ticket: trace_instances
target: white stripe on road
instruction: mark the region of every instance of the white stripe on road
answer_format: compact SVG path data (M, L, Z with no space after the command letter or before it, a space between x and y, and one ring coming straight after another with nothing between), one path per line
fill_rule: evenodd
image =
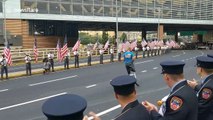
M48 83L59 81L66 79L71 78L77 77L79 75L75 75L73 76L72 76L61 78L48 81L42 82L31 84L28 85L30 86L34 86Z
M156 70L154 69L158 69L158 67L154 67L153 69Z
M40 101L54 97L62 95L67 94L67 92L62 92L64 93L60 93L55 95L45 97L38 99L30 101L17 104L5 107L1 108L0 107L0 111L12 108L25 105L28 104Z
M121 105L116 105L118 106L115 106L111 108L101 112L97 114L97 116L101 116L112 111L117 109L121 107ZM89 117L88 120L90 120L95 119L93 117Z
M154 61L153 58L152 60L142 61L144 62L138 62L134 64L141 64L150 62Z
M171 56L173 57L177 57L181 55L174 55L176 56Z
M8 91L8 89L2 89L4 90L0 90L0 92Z
M144 71L140 71L143 73L147 72L147 70L142 70Z
M88 88L89 88L97 86L98 85L95 84L91 85L85 87Z

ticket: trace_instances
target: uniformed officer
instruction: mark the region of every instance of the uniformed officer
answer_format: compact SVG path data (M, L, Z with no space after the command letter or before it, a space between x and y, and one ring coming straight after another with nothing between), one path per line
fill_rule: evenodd
M156 46L152 49L154 49L154 56L158 55L157 54L157 47Z
M30 58L29 54L26 54L25 58L26 68L26 73L27 75L31 75L31 56Z
M133 49L135 50L135 56L137 60L138 57L138 52L139 48L137 46Z
M74 54L75 62L75 68L79 68L79 55L78 50L76 50L72 53Z
M92 56L91 58L92 55L90 50L87 50L88 62L87 61L88 66L91 66L91 62Z
M99 50L100 58L100 64L103 64L103 56L104 50L102 49Z
M198 116L198 120L213 120L213 58L204 56L201 56L196 58L197 62L197 70L196 70L198 75L200 76L202 80L201 84L198 84L196 80L188 81L188 84L197 92L198 102L198 109L199 113Z
M151 120L150 116L148 112L144 106L138 102L137 97L136 89L135 88L136 80L134 77L126 75L121 75L123 76L119 76L113 79L111 79L113 80L109 83L113 86L114 90L115 97L121 106L123 111L112 120ZM95 120L99 120L101 119L96 117L98 116L96 116ZM94 114L93 116L95 116Z
M110 50L110 62L114 62L114 49L112 47Z
M185 63L181 61L166 61L159 63L162 67L162 72L163 78L166 83L171 89L170 93L167 99L164 104L165 106L163 111L164 117L159 114L156 106L146 101L142 103L145 107L149 110L153 120L197 120L198 108L198 102L197 100L195 91L189 86L188 85L186 80L184 79L183 70Z
M148 46L146 47L147 53L147 57L151 56L150 55L150 47Z
M142 48L143 52L143 58L145 58L145 55L146 47L144 47Z
M68 50L69 51L65 54L64 63L64 69L69 69L69 61L70 55L70 51Z
M46 101L42 106L42 111L47 118L49 120L82 120L83 118L83 113L87 106L87 102L86 101L83 97L73 94L67 94L63 95L51 98Z
M119 48L118 50L118 60L120 63L121 59L121 52Z
M1 79L3 79L3 75L5 71L6 77L7 80L8 78L8 71L7 64L8 60L6 58L4 54L2 54L2 58L0 59L1 67Z
M54 55L52 51L51 50L48 54L48 59L50 62L52 68L52 72L54 72Z

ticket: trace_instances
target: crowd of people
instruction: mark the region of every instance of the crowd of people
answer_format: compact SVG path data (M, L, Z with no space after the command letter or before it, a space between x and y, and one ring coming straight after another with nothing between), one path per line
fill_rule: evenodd
M127 60L125 63L127 70L128 75L122 75L114 78L110 83L114 90L115 97L119 104L121 105L122 109L121 113L114 118L114 120L213 120L213 54L209 54L206 56L200 56L196 58L196 69L197 73L201 78L201 84L198 84L198 80L186 80L184 77L184 69L185 63L181 61L164 61L160 63L162 69L161 73L164 81L170 89L170 93L160 101L158 102L161 105L159 111L158 107L148 101L144 101L140 103L137 98L137 92L134 85L137 85L137 79L135 75L131 76L130 71L134 72L134 67L129 67ZM101 118L93 112L90 112L89 115L84 115L83 113L86 108L87 104L85 99L76 95L65 95L60 97L51 98L44 103L42 109L43 112L49 120L89 120L88 116L91 115L94 120L101 120ZM134 55L128 50L127 53L123 55L124 59L128 58L133 65Z

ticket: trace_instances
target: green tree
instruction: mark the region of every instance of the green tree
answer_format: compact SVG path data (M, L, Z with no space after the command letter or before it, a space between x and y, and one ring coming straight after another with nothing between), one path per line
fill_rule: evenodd
M127 37L126 33L122 33L122 34L120 38L120 42L126 42L124 41L128 38Z

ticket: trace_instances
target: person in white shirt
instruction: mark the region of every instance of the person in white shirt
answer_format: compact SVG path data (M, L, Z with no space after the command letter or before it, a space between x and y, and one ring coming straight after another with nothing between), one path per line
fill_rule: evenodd
M102 48L99 50L100 58L100 64L103 64L103 56L104 50Z
M145 58L145 55L146 47L144 47L142 48L143 52L143 58Z
M91 51L89 50L87 50L88 62L87 61L88 66L91 66Z
M64 69L69 69L69 61L70 55L70 51L68 50L69 51L65 54L64 61Z
M6 79L8 79L8 71L7 64L8 60L6 58L4 54L2 54L2 58L0 58L1 68L1 78L3 81L3 77L4 71L6 75Z
M151 56L150 55L150 47L148 46L146 47L147 51L147 57Z
M31 75L31 56L30 58L29 54L26 54L25 58L26 68L26 73L27 75Z
M52 68L52 72L54 72L54 55L52 51L51 50L48 54L48 58Z
M110 62L114 62L114 49L112 47L110 50Z
M73 53L75 58L75 68L79 68L79 54L77 50L76 49Z
M133 49L135 49L135 56L137 60L138 57L138 52L139 48L137 46Z

